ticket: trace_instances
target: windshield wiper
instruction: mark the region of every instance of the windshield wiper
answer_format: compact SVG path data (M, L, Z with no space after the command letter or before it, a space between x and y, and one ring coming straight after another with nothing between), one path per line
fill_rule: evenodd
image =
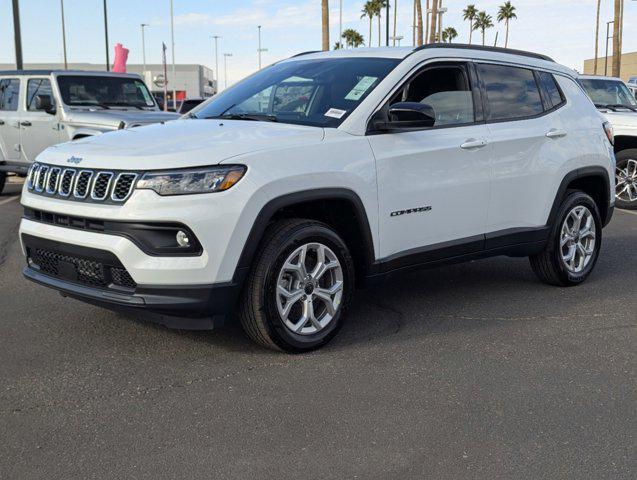
M237 113L235 114L225 114L217 116L206 117L206 119L218 119L241 120L259 121L274 122L279 121L275 115L252 113Z
M108 102L108 105L112 106L123 107L132 107L140 110L144 110L143 109L140 105L130 103L122 102Z
M100 107L107 110L111 108L107 105L103 103L85 102L74 102L69 104L71 106L81 106L96 107Z
M611 110L615 112L619 109L624 108L632 111L637 112L637 108L634 107L629 105L621 104L595 104L595 107L599 109L607 109Z

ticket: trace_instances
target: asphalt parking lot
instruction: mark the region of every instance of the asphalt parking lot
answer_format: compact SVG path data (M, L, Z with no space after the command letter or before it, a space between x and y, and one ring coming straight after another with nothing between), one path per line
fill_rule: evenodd
M496 479L635 479L637 475L637 214L619 211L606 231L601 259L589 282L579 288L559 289L538 283L525 259L497 258L417 273L381 287L358 292L348 324L330 347L310 355L290 356L266 351L252 345L234 325L212 333L171 331L67 299L23 279L17 232L21 208L16 198L20 185L11 185L0 201L0 479L149 478Z

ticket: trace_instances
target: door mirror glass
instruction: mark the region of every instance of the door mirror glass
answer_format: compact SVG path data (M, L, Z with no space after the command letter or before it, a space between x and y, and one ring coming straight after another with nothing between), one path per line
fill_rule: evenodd
M55 114L55 108L52 102L51 96L44 94L38 94L36 97L36 110L44 111L49 114Z

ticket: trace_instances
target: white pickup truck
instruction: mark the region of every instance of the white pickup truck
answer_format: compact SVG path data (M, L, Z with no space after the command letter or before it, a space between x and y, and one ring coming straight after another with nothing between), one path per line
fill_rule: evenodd
M133 74L60 70L21 70L17 71L0 71L0 194L3 188L7 173L25 174L36 156L48 147L63 142L113 131L170 120L178 118L179 114L162 112L140 76Z

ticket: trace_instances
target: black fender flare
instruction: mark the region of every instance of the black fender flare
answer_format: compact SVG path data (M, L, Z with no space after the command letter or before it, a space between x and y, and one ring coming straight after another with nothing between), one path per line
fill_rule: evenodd
M591 166L577 169L570 172L563 178L556 194L554 202L550 211L549 217L546 225L550 227L554 224L560 206L565 198L568 187L574 180L587 177L596 177L600 178L604 181L606 194L610 195L610 179L607 171L604 167L598 166ZM602 215L603 225L606 226L610 221L612 217L613 203L605 197L607 204L604 212L600 207L600 214Z
M368 268L374 263L375 257L372 233L367 214L361 198L354 191L346 188L321 188L296 192L277 197L271 200L264 205L257 216L245 243L233 278L233 283L242 284L251 266L258 248L262 240L267 227L274 216L280 209L312 201L327 200L344 200L351 203L356 213L356 221L363 237L361 241L364 246L365 261Z

